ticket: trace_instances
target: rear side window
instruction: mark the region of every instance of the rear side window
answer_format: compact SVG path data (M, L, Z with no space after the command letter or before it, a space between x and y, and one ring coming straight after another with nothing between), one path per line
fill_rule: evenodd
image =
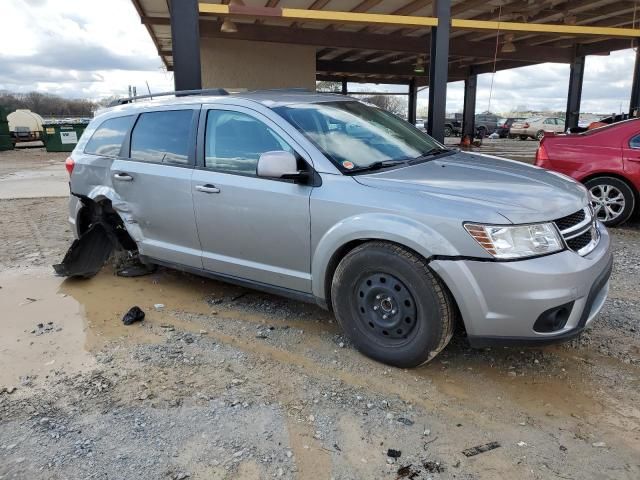
M140 115L133 130L131 140L131 159L157 163L165 163L185 165L189 164L189 143L193 114L193 110L176 110L174 111L163 111L144 113Z
M638 134L630 139L629 144L630 148L636 149L640 149L640 134Z
M134 120L134 116L123 116L106 120L98 127L85 147L85 153L106 156L118 156L120 152L122 144Z

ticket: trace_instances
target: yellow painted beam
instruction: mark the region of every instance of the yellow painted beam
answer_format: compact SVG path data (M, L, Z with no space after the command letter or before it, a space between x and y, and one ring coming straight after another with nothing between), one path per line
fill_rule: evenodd
M281 8L256 8L236 5L232 6L219 4L199 3L199 13L220 16L227 16L255 18L280 18L294 21L388 26L403 27L421 27L426 28L438 26L438 19L434 17L412 16L334 11ZM570 35L588 35L612 37L640 37L640 29L609 27L602 27L532 23L486 21L459 19L452 19L452 28L458 28L462 29L519 32L528 32Z
M273 18L282 18L294 21L368 25L426 27L437 26L437 18L427 17L392 15L334 11L313 10L286 8L268 8L255 9L250 7L236 6L230 9L228 5L200 3L199 8L200 13L225 16L230 15L237 16Z
M406 16L400 15L376 14L349 12L297 9L287 8L282 8L282 17L285 18L298 21L315 21L332 23L351 24L374 25L408 27L432 27L438 25L438 19L434 17Z
M593 35L613 37L640 37L640 29L612 27L597 27L585 25L581 26L575 25L567 25L535 23L509 22L486 21L457 19L452 19L452 28L457 28L474 30L511 31L544 33L570 35Z

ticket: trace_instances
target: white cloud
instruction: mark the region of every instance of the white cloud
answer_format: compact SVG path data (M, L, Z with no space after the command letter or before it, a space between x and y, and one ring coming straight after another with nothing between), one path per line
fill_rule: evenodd
M21 92L35 90L78 98L98 98L115 94L125 95L129 84L136 85L139 93L146 91L146 81L154 92L172 90L173 75L165 71L150 37L129 0L1 0L0 29L0 43L4 48L0 52L0 89ZM490 106L492 111L507 112L523 104L531 109L565 110L570 66L563 64L543 64L499 72L495 74ZM586 112L612 113L628 107L635 53L630 49L613 53L609 56L587 57L581 111ZM463 111L463 82L450 83L447 92L447 112ZM476 111L485 111L489 105L490 74L479 75ZM406 91L405 86L359 86L369 90ZM424 105L428 97L428 90L420 92L419 105Z
M3 0L0 22L0 45L11 45L11 49L4 49L0 55L0 89L18 92L35 90L78 98L99 98L116 94L125 95L129 84L136 85L139 93L147 90L145 82L149 82L152 91L165 91L173 88L173 75L165 71L152 41L129 0L110 0L106 2L79 0Z

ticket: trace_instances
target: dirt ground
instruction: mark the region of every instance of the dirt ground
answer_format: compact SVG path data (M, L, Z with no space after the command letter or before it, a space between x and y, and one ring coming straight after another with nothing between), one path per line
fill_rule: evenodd
M365 358L347 343L331 315L317 307L164 269L148 276L132 279L116 277L108 266L92 280L65 280L54 277L50 265L62 259L70 241L65 198L31 198L0 201L0 480L13 479L354 479L640 479L640 222L611 231L616 256L610 296L600 317L586 333L570 344L531 349L470 349L462 333L430 364L414 370L393 369ZM120 320L133 304L146 311L145 321L126 327ZM535 142L504 142L502 148L529 159ZM497 441L499 447L467 458L463 450ZM13 171L41 168L32 159ZM0 179L5 173L4 154L0 154ZM64 158L46 158L62 168ZM399 451L399 458L390 458L391 449Z

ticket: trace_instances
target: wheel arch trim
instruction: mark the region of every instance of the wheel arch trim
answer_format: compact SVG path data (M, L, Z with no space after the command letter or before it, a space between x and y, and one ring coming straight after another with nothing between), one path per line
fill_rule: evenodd
M318 242L314 249L311 263L312 279L312 290L315 297L322 301L327 300L327 285L330 281L338 263L352 248L344 248L350 246L354 247L363 242L376 240L392 242L412 250L426 259L430 259L434 254L454 256L460 254L441 234L426 225L414 220L398 215L383 213L371 213L352 216L342 220L327 231Z

